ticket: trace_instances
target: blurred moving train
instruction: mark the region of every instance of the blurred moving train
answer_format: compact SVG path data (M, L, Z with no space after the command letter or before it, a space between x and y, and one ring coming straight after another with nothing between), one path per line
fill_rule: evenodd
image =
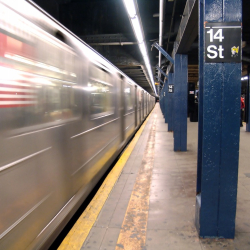
M43 249L47 248L93 188L152 109L155 103L155 99L90 47L57 22L33 3L22 0L0 0L0 202L0 249Z

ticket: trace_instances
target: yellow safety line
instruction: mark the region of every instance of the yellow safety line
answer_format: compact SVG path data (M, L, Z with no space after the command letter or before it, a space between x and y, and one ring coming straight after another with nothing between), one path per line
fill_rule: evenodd
M127 209L120 232L115 249L118 250L124 249L127 250L140 250L145 249L147 228L148 215L149 209L149 203L150 187L153 168L154 156L155 135L156 121L156 117L155 117L152 125L150 131L149 136L146 147L141 164L133 189L129 202Z
M148 117L140 128L131 142L119 159L113 168L104 181L100 188L96 194L93 199L79 218L73 227L67 235L57 250L63 250L67 249L74 250L79 250L82 246L86 239L98 216L101 210L111 191L120 175L122 170L125 165L137 142L152 113L152 110Z

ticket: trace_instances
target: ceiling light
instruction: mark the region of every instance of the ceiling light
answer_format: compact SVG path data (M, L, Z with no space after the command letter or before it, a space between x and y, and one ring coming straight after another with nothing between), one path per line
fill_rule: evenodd
M136 15L136 11L135 7L134 2L133 0L124 0L124 3L128 13L129 17L132 18Z
M134 33L137 39L138 43L144 62L147 69L148 75L149 76L152 88L154 91L156 96L158 96L157 93L155 86L153 77L152 70L149 59L146 46L144 40L143 28L140 21L140 17L136 10L136 7L133 0L123 0L125 6L133 28Z
M143 57L147 57L147 52L146 47L144 42L140 44L139 43L139 47Z
M143 41L143 36L140 23L139 24L139 20L137 16L133 17L135 18L131 18L131 20L134 30L138 43L142 43Z

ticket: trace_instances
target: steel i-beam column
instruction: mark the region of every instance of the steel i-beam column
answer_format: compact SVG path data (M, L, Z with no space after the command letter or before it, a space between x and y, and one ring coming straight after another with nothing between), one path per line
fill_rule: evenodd
M162 91L162 110L163 116L165 119L165 87L166 87L164 83Z
M196 227L201 237L211 237L234 238L237 190L238 170L239 146L240 106L241 84L241 40L242 0L199 0L200 12L200 32L199 37L204 40L200 42L199 59L200 57L199 102L199 127L198 140L199 144L198 155L197 196L196 203Z
M166 80L164 86L165 86L164 95L164 100L165 98L164 105L164 111L165 123L168 123L168 80Z
M179 54L175 54L174 75L174 151L187 151L187 94L188 68L187 55Z
M203 77L204 57L204 48L203 44L204 40L204 12L203 14L204 5L203 0L199 0L199 82L198 103L198 135L197 166L197 193L198 195L201 191L201 182L202 162L202 151L203 125Z
M160 93L160 105L162 113L163 113L163 88Z
M161 90L159 90L159 104L162 111L161 101L162 102Z
M173 73L169 73L167 88L167 104L168 122L168 132L173 131L173 117L174 109L173 111L174 105L174 92L173 77L174 79Z

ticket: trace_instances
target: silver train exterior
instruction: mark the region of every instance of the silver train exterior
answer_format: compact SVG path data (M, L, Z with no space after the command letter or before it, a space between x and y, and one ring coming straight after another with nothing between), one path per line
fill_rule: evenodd
M23 0L0 0L0 191L0 249L46 249L61 229L72 216L76 210L90 192L145 118L154 107L155 99L90 47L75 36L34 4Z

